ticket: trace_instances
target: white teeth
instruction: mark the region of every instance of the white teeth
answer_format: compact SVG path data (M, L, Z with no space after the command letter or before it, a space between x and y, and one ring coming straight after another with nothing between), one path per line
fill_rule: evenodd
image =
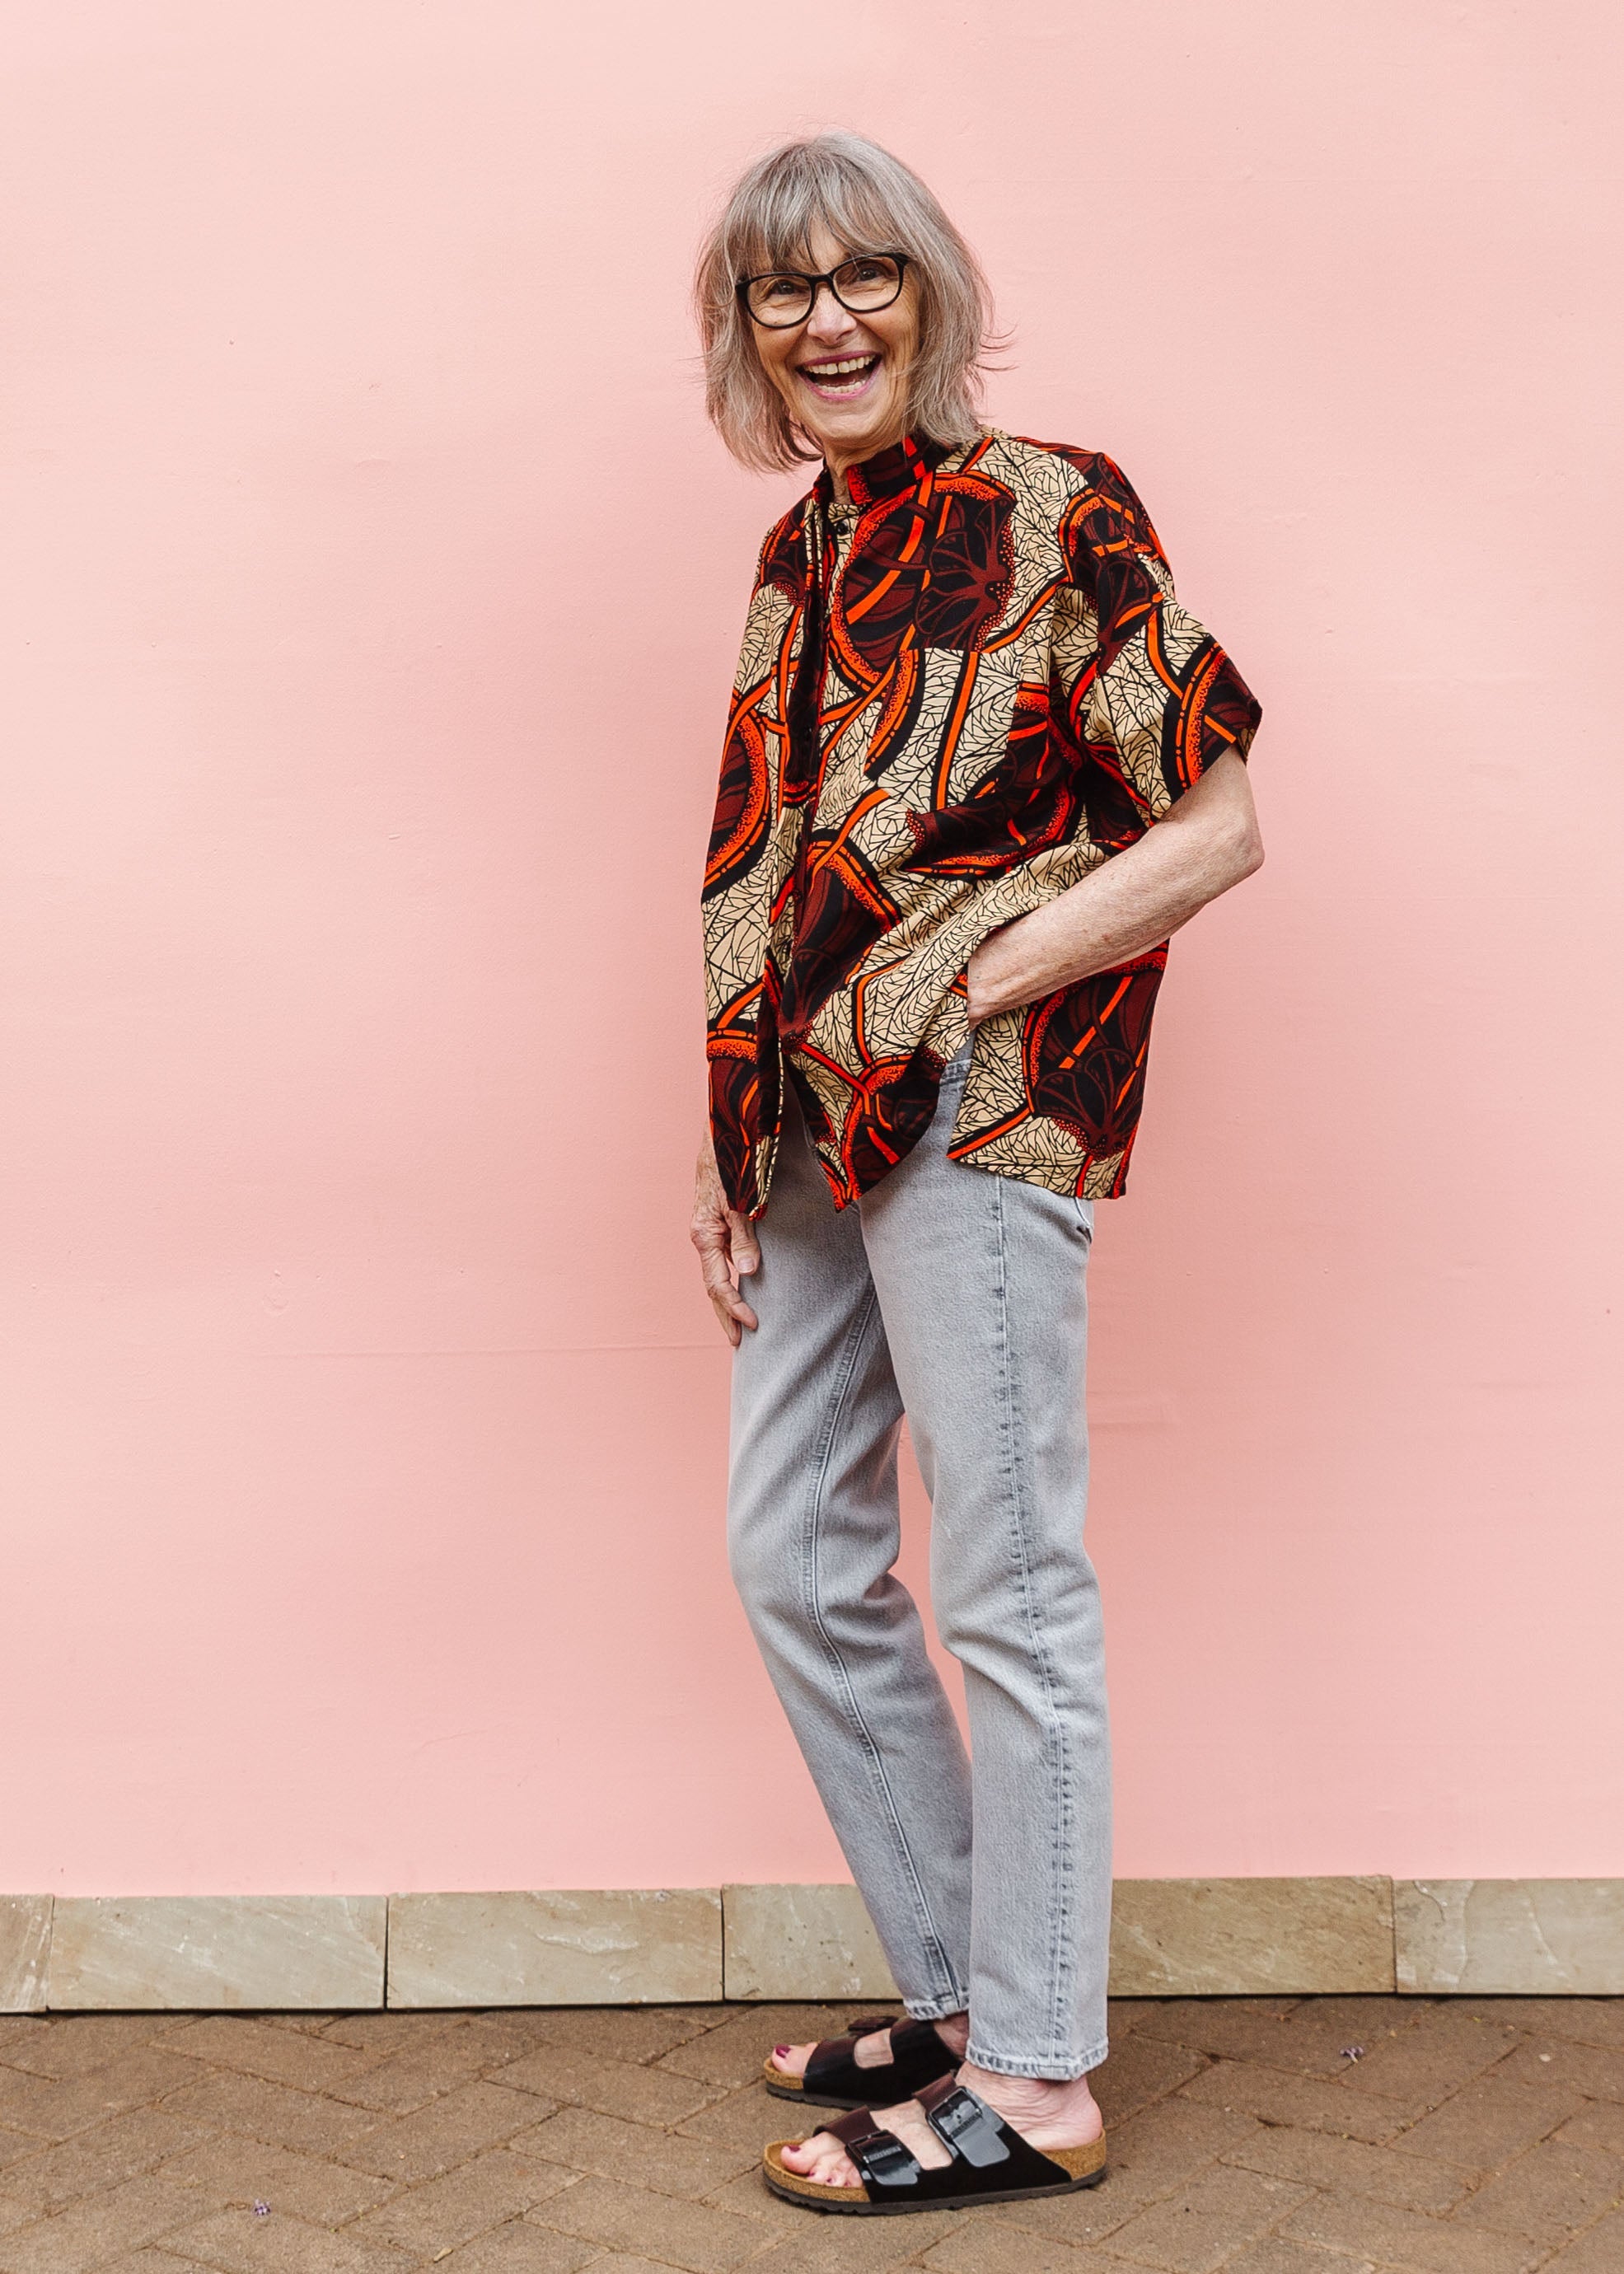
M865 372L878 360L877 357L869 357L801 366L807 376L823 379L842 376Z

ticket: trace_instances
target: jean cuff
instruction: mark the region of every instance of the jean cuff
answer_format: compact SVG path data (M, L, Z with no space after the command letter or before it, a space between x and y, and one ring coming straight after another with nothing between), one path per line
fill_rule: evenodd
M936 2000L904 1999L905 2010L910 2019L931 2022L967 2012L967 1998L950 1996Z
M1075 2057L1059 2059L1030 2056L1004 2056L979 2044L972 2037L964 2056L964 2061L998 2075L1060 2082L1076 2081L1106 2062L1109 2048L1105 2040Z

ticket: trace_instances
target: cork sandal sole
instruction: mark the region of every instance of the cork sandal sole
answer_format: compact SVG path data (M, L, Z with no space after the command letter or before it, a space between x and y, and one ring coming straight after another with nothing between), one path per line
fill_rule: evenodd
M767 2091L775 2097L795 2100L805 2105L823 2106L846 2111L853 2111L868 2104L865 2101L807 2092L803 2079L779 2070L769 2056L763 2063L763 2076Z
M1097 2185L1107 2174L1107 2149L1104 2137L1078 2147L1049 2149L1041 2151L1071 2174L1067 2182L1003 2190L966 2190L963 2194L926 2197L919 2201L889 2203L869 2201L861 2185L846 2187L817 2182L786 2169L780 2159L780 2150L799 2142L781 2141L771 2143L763 2150L763 2177L769 2188L785 2200L821 2211L853 2216L891 2216L939 2209L968 2208L1059 2195Z

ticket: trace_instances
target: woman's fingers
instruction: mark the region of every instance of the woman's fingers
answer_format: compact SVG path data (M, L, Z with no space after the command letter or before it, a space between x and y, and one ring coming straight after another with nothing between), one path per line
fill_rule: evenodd
M731 1341L737 1346L742 1329L755 1330L758 1324L757 1315L741 1293L737 1275L756 1271L759 1263L759 1251L748 1225L730 1210L719 1224L722 1261L722 1275L719 1286L710 1291Z
M695 1207L689 1236L700 1257L703 1284L724 1332L736 1348L745 1329L755 1330L759 1321L739 1291L736 1278L756 1271L760 1260L758 1242L748 1220L728 1207L709 1143L703 1146L697 1165Z
M727 1217L720 1213L695 1220L690 1235L700 1258L703 1284L729 1342L737 1346L744 1329L755 1329L758 1322L756 1314L737 1291L730 1263L730 1228Z
M726 1218L730 1237L731 1260L735 1271L743 1276L753 1274L759 1269L760 1260L759 1246L752 1226L748 1219L733 1210L727 1209Z

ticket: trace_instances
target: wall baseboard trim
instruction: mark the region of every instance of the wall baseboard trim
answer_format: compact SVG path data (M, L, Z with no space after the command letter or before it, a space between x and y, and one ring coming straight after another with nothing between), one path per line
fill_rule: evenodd
M330 2010L893 1998L896 1990L866 1913L851 1886L763 1884L695 1888L335 1895L104 1898L0 1895L0 2012ZM1126 1997L1354 1993L1624 1995L1624 1879L1420 1881L1351 1876L1117 1881L1114 1894L1111 1992Z

